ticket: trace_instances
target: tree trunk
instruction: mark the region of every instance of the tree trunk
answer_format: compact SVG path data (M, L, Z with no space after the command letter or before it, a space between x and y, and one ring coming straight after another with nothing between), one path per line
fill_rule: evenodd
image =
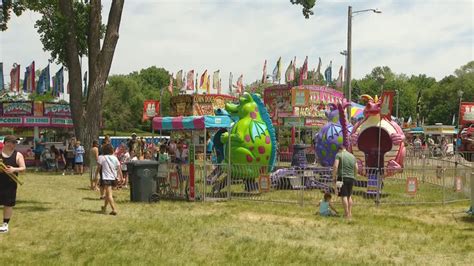
M89 82L88 86L89 90L85 103L83 106L82 91L81 66L80 67L76 33L74 25L74 15L72 5L72 0L63 0L59 2L61 14L67 19L67 23L69 34L65 45L67 56L66 61L69 72L70 87L71 91L70 98L70 102L71 110L76 136L83 144L86 150L85 157L85 162L89 162L89 151L92 145L92 140L98 140L102 113L102 103L104 90L111 66L114 53L119 36L119 29L124 2L124 0L113 0L110 10L102 48L100 49L101 8L101 0L91 0L90 5L88 40L89 64Z

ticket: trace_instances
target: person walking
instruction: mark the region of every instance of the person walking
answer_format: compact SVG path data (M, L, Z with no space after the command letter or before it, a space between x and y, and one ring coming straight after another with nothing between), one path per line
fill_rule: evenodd
M75 156L75 166L76 174L78 174L83 175L83 171L84 157L85 150L80 141L78 139L75 144L75 148L74 152Z
M112 188L117 185L117 182L121 182L122 178L122 173L120 167L120 162L114 154L113 156L114 151L113 146L109 144L103 147L103 155L99 155L98 162L96 173L97 175L101 170L102 174L100 181L100 185L104 188L105 192L104 206L100 207L105 214L108 205L110 205L112 209L112 212L110 212L110 215L117 215L117 209L116 204L113 198L112 192Z
M14 135L9 135L4 138L4 146L1 155L0 160L6 167L4 170L0 171L0 205L3 205L3 223L0 227L0 233L7 233L9 230L9 223L13 213L13 208L16 203L17 183L8 176L12 174L18 176L18 173L23 171L26 169L23 155L15 150L15 147L17 143L17 139Z
M98 141L97 140L93 140L92 145L92 147L90 151L90 158L89 156L90 164L90 186L91 190L98 190L98 183L99 179L97 173L96 175L98 157L99 157Z
M342 199L344 210L344 217L350 220L352 217L352 207L353 203L352 198L352 191L355 179L356 179L358 168L356 160L353 154L349 153L344 145L340 145L339 151L336 155L332 174L333 180L338 188L337 181L342 182L342 186L340 188L339 195Z

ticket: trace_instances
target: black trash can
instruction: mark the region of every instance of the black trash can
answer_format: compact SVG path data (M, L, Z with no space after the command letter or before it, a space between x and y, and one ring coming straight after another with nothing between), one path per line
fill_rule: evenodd
M151 197L156 191L156 177L159 163L157 161L147 160L143 160L141 161L134 161L127 163L127 167L129 175L130 185L130 200L133 202L151 202Z

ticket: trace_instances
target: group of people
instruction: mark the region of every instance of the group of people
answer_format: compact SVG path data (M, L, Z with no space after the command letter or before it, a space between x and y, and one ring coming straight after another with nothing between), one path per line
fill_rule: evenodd
M68 141L64 141L64 149L59 148L54 145L47 147L43 135L39 135L41 136L35 140L35 146L34 150L35 158L35 163L37 167L37 170L42 169L47 171L52 170L59 171L61 165L63 165L63 175L69 172L82 175L84 172L84 156L85 150L80 141L73 137Z
M422 157L425 155L425 151L427 152L429 157L441 157L450 156L454 155L454 144L449 141L444 137L440 137L442 138L436 140L431 137L433 136L428 136L422 139L417 135L412 141L407 144L413 147L414 156Z

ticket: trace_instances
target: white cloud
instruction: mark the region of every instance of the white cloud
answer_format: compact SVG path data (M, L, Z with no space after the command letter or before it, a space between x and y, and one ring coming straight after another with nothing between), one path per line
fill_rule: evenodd
M391 67L396 73L415 74L425 73L438 79L450 74L457 68L473 59L473 1L379 1L375 7L372 1L317 1L314 17L303 19L300 6L292 6L288 0L246 1L219 1L215 0L199 1L186 0L162 1L126 1L120 31L120 37L110 74L124 74L154 65L175 73L181 69L187 70L194 69L200 74L206 69L211 72L220 68L224 87L227 87L228 73L234 72L234 83L238 75L243 74L245 83L260 79L264 60L268 60L267 73L272 71L278 57L282 56L283 69L296 55L298 67L302 64L305 56L309 56L309 69L317 67L318 56L322 58L324 68L332 59L335 74L340 65L344 65L344 57L338 53L347 47L347 7L350 3L356 11L368 8L379 8L383 14L364 13L353 17L353 78L361 78L376 66L385 65ZM42 51L42 46L33 25L38 15L27 13L18 18L13 17L7 32L1 34L1 59L4 63L4 74L8 74L13 61L25 66L34 58L39 68L45 65L49 55ZM108 14L109 0L104 3L104 20ZM4 77L8 83L10 77ZM59 68L53 67L52 72Z

